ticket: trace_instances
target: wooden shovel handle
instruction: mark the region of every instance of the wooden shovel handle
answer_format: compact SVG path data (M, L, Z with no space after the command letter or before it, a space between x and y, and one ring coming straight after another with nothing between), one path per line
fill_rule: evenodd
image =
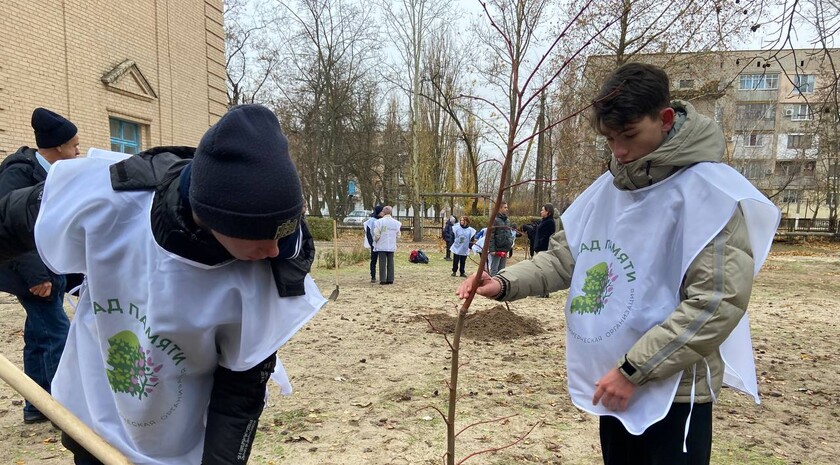
M116 449L106 442L85 424L59 403L48 393L13 364L4 356L0 353L0 378L22 395L64 432L70 436L90 453L106 465L131 465L130 461Z

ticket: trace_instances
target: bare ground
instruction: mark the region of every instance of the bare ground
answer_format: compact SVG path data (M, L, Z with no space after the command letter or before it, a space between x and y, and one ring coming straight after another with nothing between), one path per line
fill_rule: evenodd
M369 283L366 263L341 268L339 301L330 304L279 352L292 380L296 393L282 398L275 386L261 424L250 463L313 465L348 464L440 464L445 447L445 425L436 409L446 409L446 381L449 376L449 354L444 337L430 331L431 325L445 332L453 327L456 308L453 292L462 279L448 276L451 262L444 261L435 244L425 244L432 261L429 265L409 264L406 258L410 244L404 244L397 256L396 284L390 287ZM832 244L811 243L802 245L777 245L756 283L750 308L762 403L757 406L744 396L725 390L714 412L715 429L712 464L835 464L840 450L840 351L837 315L840 298L840 247ZM566 392L563 307L566 293L555 293L548 299L529 298L506 307L484 299L475 302L463 339L458 429L473 425L458 437L457 458L513 444L533 428L529 435L513 446L469 458L469 464L565 464L594 465L600 463L596 418L573 407ZM48 424L22 425L22 397L0 382L0 463L44 465L73 463L69 453L57 442L58 432ZM0 295L0 351L21 367L23 311L12 296ZM314 274L325 296L335 287L333 271L318 268Z

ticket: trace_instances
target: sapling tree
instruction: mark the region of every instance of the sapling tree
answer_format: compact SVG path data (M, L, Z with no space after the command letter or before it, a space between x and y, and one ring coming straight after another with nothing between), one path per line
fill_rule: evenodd
M544 41L540 36L548 5L546 0L493 0L481 3L487 25L484 36L491 60L484 75L490 84L501 90L501 102L490 97L477 95L459 95L460 99L470 99L481 103L504 122L496 131L501 137L502 158L494 160L501 165L495 201L487 226L487 235L491 236L495 218L508 191L516 184L549 181L545 179L531 179L510 184L510 173L515 154L533 141L541 133L582 112L584 108L551 122L537 125L532 121L540 102L540 97L555 81L573 59L583 52L594 40L617 20L608 18L604 21L602 27L581 43L580 47L555 68L548 70L559 44L574 26L579 17L572 18L558 33ZM509 447L522 440L524 436L509 444L471 453L460 459L456 459L455 442L459 434L474 426L501 419L476 422L458 430L456 426L456 410L458 398L458 377L461 364L460 345L465 320L485 270L486 260L479 260L477 274L472 279L471 290L459 310L452 338L446 337L451 353L450 377L448 381L448 409L446 413L439 411L447 427L447 447L444 459L447 465L459 464L480 454ZM485 240L481 257L487 256L491 240ZM580 8L580 16L592 6L591 1ZM449 98L439 94L440 102Z

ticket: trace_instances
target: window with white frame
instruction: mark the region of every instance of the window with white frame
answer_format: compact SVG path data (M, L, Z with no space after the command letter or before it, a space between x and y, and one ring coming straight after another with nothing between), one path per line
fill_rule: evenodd
M802 163L798 161L783 161L777 163L776 168L776 173L784 177L791 178L799 175L802 171Z
M812 134L789 134L787 137L787 149L807 149L811 148L812 142Z
M739 76L739 90L773 90L778 89L779 79L779 74L745 74Z
M795 90L802 94L809 93L813 93L815 88L815 75L798 74L793 77L793 83Z
M738 120L743 122L752 121L768 120L769 121L775 120L776 106L769 103L750 103L748 104L738 104L736 108Z
M781 195L781 203L799 203L801 191L794 189L785 189Z
M810 107L807 103L795 105L792 109L791 121L805 121L813 119L813 115L811 111Z
M748 161L742 168L742 173L746 178L751 179L763 179L767 176L765 165L763 161Z
M746 147L761 147L765 145L765 134L749 133L751 134L743 134L743 145Z

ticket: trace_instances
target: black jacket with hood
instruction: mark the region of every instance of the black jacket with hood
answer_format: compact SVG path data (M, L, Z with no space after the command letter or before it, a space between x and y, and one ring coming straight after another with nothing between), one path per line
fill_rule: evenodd
M56 275L51 272L41 260L37 251L31 251L0 265L0 290L19 296L33 297L29 289L48 280L53 282L53 296L58 290L56 284ZM36 149L24 146L9 156L0 164L0 198L14 190L35 185L42 182L46 179L47 173L36 158Z

